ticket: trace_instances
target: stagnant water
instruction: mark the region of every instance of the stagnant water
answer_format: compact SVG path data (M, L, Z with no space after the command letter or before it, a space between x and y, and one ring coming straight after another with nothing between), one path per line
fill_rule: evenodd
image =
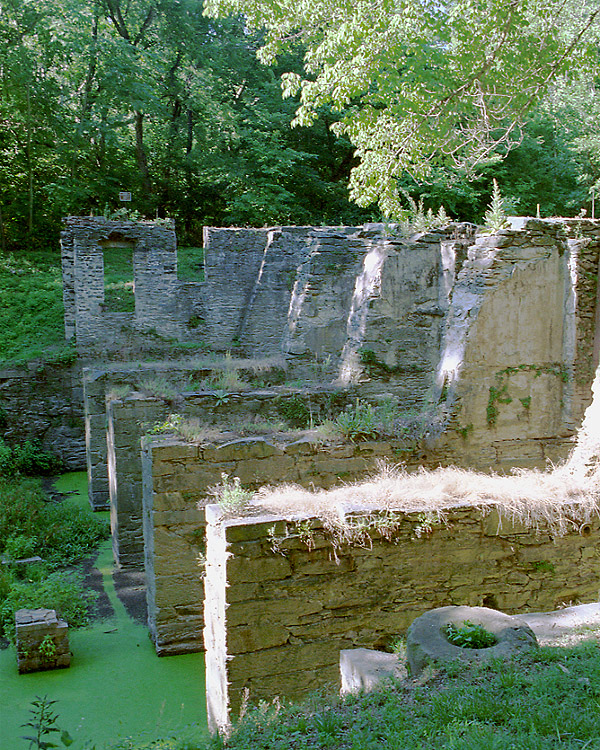
M158 658L148 637L147 629L131 620L117 596L112 579L113 565L110 539L101 546L96 566L102 573L104 588L114 610L114 615L87 628L71 631L70 640L72 655L71 668L25 675L18 675L14 646L0 651L0 750L26 750L29 744L20 737L30 732L21 725L29 720L30 703L37 696L46 696L57 701L54 708L59 715L57 726L67 730L76 741L74 747L81 747L88 742L100 749L123 743L124 738L148 742L159 736L198 739L206 735L206 716L204 658L202 653ZM75 492L67 501L88 507L86 475L82 471L65 475L58 480L56 488L63 492Z

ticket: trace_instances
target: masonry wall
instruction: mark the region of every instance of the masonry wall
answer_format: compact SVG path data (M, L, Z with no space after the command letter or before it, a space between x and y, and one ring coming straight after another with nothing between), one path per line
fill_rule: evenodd
M536 532L511 523L493 510L488 515L469 507L447 509L445 523L423 528L423 517L416 513L402 515L399 525L389 540L376 533L361 544L333 549L331 539L318 519L297 519L312 526L312 537L300 532L293 518L277 517L226 519L217 505L207 507L205 637L209 722L213 729L225 727L240 707L243 694L247 689L252 702L279 696L297 700L316 688L339 685L339 650L354 647L382 648L407 628L414 618L430 609L447 605L492 606L506 612L554 610L566 603L597 601L600 573L598 520L558 539L547 530ZM377 515L370 515L371 522L377 524Z
M83 399L80 368L75 366L47 365L32 363L31 367L7 368L0 370L0 437L11 443L21 443L27 440L40 442L42 447L59 456L69 470L80 470L85 467L86 459L83 412Z
M126 337L123 331L154 332L163 337L193 338L194 334L179 317L177 295L178 290L176 241L174 228L147 222L111 221L98 217L67 217L61 236L61 250L63 269L63 298L65 309L65 333L67 340L74 340L79 350L86 353L92 350L106 352L121 348ZM135 313L110 312L105 309L103 247L111 247L115 242L122 246L122 252L132 254L135 294Z
M330 487L343 481L358 479L375 470L378 461L392 454L399 442L381 441L323 447L309 439L277 444L258 438L247 438L207 447L187 444L172 438L155 436L142 439L143 520L149 627L158 655L202 650L202 598L198 562L204 556L204 506L211 501L208 490L222 481L222 473L239 478L245 487L256 489L262 485L295 482L304 486Z
M249 424L258 419L280 422L287 403L294 403L301 393L304 402L309 403L317 421L320 417L333 415L342 410L350 401L352 394L345 390L323 387L308 394L285 387L227 394L222 404L213 391L180 394L175 403L134 392L121 399L107 397L105 414L99 414L97 429L98 439L103 440L106 431L107 461L114 561L121 567L141 567L143 563L142 496L142 468L140 454L140 439L155 425L166 422L174 410L181 419L193 419L197 428L217 426L224 431L237 422ZM213 483L220 481L220 474L216 473ZM100 472L97 465L94 477ZM231 438L224 438L222 442L229 442Z
M488 462L503 471L515 466L541 466L543 454L556 462L565 456L564 447L573 437L591 400L591 385L598 357L592 353L595 334L596 278L588 269L598 265L598 229L593 225L586 239L568 240L563 225L550 221L522 220L523 226L502 230L493 236L478 236L457 278L448 315L436 379L436 396L445 415L444 432L437 445L445 444L452 452L461 435L465 464ZM551 443L556 449L553 457Z

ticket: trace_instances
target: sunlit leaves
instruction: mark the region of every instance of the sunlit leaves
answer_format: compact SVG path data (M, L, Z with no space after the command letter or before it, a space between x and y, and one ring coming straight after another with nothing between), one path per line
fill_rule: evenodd
M283 78L284 95L301 94L295 124L311 124L323 106L330 105L343 113L335 131L349 135L362 162L352 174L352 193L363 205L378 199L383 210L392 215L400 210L395 181L407 172L417 178L427 177L433 168L446 165L472 172L494 161L499 145L506 149L520 141L523 120L553 79L583 65L592 56L600 22L600 8L588 1L562 0L456 0L446 3L418 0L297 0L207 0L206 12L213 14L242 13L249 27L265 27L267 36L259 55L270 63L283 51L301 42L306 48L304 81L297 74Z

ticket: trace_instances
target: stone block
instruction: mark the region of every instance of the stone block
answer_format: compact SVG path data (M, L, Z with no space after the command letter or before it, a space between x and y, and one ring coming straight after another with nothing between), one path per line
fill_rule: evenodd
M246 583L279 580L291 576L292 572L290 562L281 556L261 559L230 558L227 563L227 578L230 583Z
M283 451L272 444L261 438L245 438L226 443L213 448L204 448L202 452L204 460L217 462L226 461L236 461L253 458L258 459L276 455L282 455Z
M70 654L67 623L57 617L55 610L43 609L20 609L15 614L17 663L19 673L26 673L61 668L70 667Z

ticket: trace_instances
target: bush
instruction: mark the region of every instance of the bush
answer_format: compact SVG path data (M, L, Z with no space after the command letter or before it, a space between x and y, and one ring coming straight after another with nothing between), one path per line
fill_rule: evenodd
M29 476L58 474L62 469L62 462L58 457L46 450L37 442L26 441L23 445L10 446L0 439L0 476L10 477L19 474Z
M79 627L89 623L91 610L97 596L96 592L84 588L82 577L72 572L62 571L56 571L41 581L20 581L13 579L10 590L4 600L0 602L0 632L13 641L15 633L14 613L21 608L46 608L56 610L58 616L66 621L72 627Z
M55 503L48 500L41 487L39 480L28 478L0 478L0 552L11 556L17 544L23 549L24 542L20 537L37 540L28 546L28 552L41 556L52 569L75 562L94 550L101 541L109 536L108 523L93 516L83 509L68 503Z

